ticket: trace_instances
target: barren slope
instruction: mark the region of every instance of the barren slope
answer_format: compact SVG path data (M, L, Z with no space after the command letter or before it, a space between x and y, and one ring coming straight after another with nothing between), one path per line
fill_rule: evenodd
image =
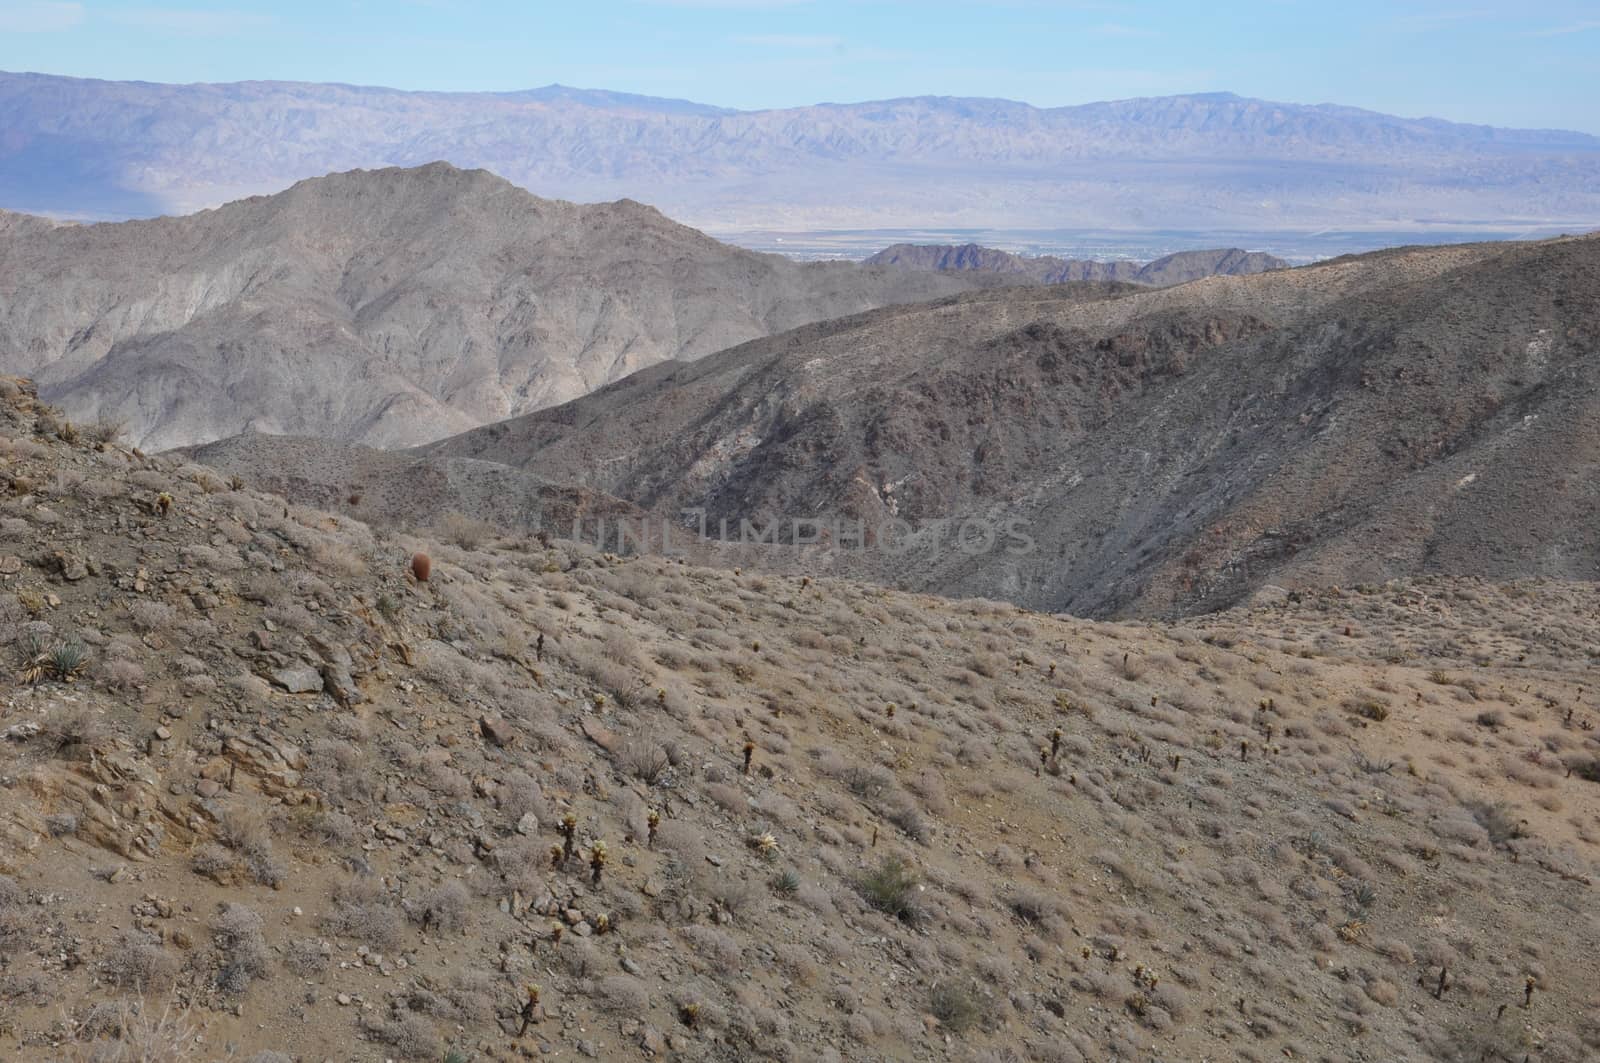
M1155 292L1085 299L1070 289L997 291L861 316L755 342L696 364L661 366L573 403L435 444L423 453L492 460L596 488L675 518L684 507L705 506L712 526L817 516L922 526L941 518L1023 519L1039 548L1022 558L993 550L972 558L954 549L839 555L840 569L912 588L992 596L1080 615L1174 615L1227 606L1266 581L1356 582L1433 572L1506 578L1533 574L1594 579L1600 572L1600 301L1600 237L1560 241L1397 250L1251 277L1218 277Z
M1600 1050L1594 883L1600 847L1600 756L1593 705L1600 604L1595 585L1431 580L1301 596L1179 627L1093 623L820 580L731 573L505 538L467 548L381 536L360 523L229 484L205 468L57 438L70 433L9 381L0 385L0 640L9 659L0 707L0 1050L21 1059L105 1058L148 1037L129 1007L189 1031L163 1059L470 1059L542 1054L614 1060L1266 1060L1578 1063ZM433 554L428 583L404 574L417 545ZM517 1038L528 984L540 987L535 1021Z

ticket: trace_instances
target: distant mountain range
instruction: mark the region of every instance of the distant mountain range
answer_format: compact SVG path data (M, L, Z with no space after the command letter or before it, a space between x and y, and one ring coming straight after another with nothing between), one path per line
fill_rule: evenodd
M686 102L553 86L528 92L457 94L285 82L179 85L98 81L33 74L0 74L0 207L33 213L112 218L182 212L284 187L330 171L448 161L463 167L485 167L538 194L589 202L628 197L644 200L683 221L711 230L930 227L1185 229L1508 227L1600 225L1600 138L1563 131L1505 129L1390 116L1341 106L1275 103L1223 93L1126 100L1044 110L1005 100L929 97L744 112Z
M1166 286L1218 275L1242 275L1289 267L1289 263L1267 253L1228 249L1176 252L1147 263L1068 259L1052 256L1025 256L976 245L930 245L896 244L867 258L864 263L928 271L973 271L1025 277L1036 283L1055 284L1082 281L1120 282L1154 286Z

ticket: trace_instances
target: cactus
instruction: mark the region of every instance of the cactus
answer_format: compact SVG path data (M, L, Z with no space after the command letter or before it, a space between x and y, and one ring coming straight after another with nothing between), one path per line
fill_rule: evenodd
M540 1021L541 1016L540 999L540 986L533 984L525 985L526 998L520 1012L521 1024L517 1036L522 1038L530 1024Z
M653 849L655 844L661 819L660 811L652 807L647 813L647 847Z
M603 871L608 859L607 849L605 843L597 840L592 844L589 863L592 871L592 885L597 888L601 885Z
M417 582L428 582L431 574L431 560L427 554L422 552L413 553L410 563L410 570Z
M748 775L751 770L753 756L755 749L755 745L753 741L747 739L743 746L743 757L742 774Z
M575 835L577 823L577 816L569 811L563 818L559 828L564 840L562 851L562 862L569 861L576 853Z
M157 495L154 504L154 508L163 518L169 514L174 502L173 497L169 492L162 492Z

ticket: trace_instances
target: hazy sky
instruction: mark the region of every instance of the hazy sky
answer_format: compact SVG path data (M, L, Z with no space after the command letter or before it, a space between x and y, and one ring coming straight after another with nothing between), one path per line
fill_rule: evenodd
M1600 7L1594 0L1543 0L1425 3L1366 0L1259 0L1253 3L1117 2L878 0L642 0L578 3L332 0L166 5L88 0L0 0L0 69L152 81L309 80L448 90L510 90L555 82L755 108L926 94L1000 96L1047 106L1144 95L1226 90L1280 101L1344 103L1408 116L1431 115L1465 121L1600 131Z

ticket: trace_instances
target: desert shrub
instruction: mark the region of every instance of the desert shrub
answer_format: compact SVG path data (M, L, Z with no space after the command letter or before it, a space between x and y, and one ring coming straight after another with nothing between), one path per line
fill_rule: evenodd
M217 831L218 839L223 845L239 854L253 879L263 885L278 885L283 879L286 873L273 857L270 830L264 817L252 808L236 807L225 811L219 821Z
M166 631L175 625L177 618L176 612L173 607L164 603L150 600L139 600L129 607L130 616L135 629L145 633ZM273 581L275 587L282 587L277 582Z
M51 711L44 720L36 737L51 753L71 759L85 759L88 755L88 751L102 744L108 736L106 724L101 716L84 706L72 705L61 705Z
M228 992L243 992L253 979L265 975L268 968L268 949L263 935L264 921L260 915L247 907L236 903L227 903L212 925L214 940L220 955L216 983L218 988Z
M613 975L602 980L597 989L597 995L609 1010L630 1017L645 1015L649 1004L648 994L644 982L637 978L627 975Z
M987 999L976 986L970 983L954 981L944 981L935 984L929 995L929 1010L940 1022L944 1028L954 1033L961 1034L985 1024L990 1014Z
M682 929L683 936L695 950L707 958L721 965L731 968L737 967L742 953L737 941L727 934L713 927L695 924Z
M283 949L283 963L294 974L303 977L318 973L326 969L329 963L329 958L321 942L313 938L297 938L289 942Z
M905 923L916 923L921 914L916 902L919 880L906 863L898 857L891 856L884 859L877 868L856 878L854 886L870 906Z
M414 1013L404 1013L387 1019L366 1020L363 1025L365 1033L370 1039L389 1046L396 1054L407 1058L432 1060L441 1058L444 1052L444 1046L434 1025L426 1019Z
M631 742L623 749L621 758L624 769L648 786L654 786L672 765L666 749L655 741L642 739Z
M324 926L331 933L382 948L392 948L400 939L403 929L403 921L400 913L376 881L362 877L350 877L338 884L333 893L333 908L324 920Z
M10 876L0 875L0 968L4 967L8 958L20 952L31 938L34 924L33 920L24 907L26 895L22 888Z
M447 931L459 931L465 927L470 905L470 897L465 887L457 880L452 879L445 882L425 894L407 909L410 919L425 929L437 929Z
M76 1034L81 1039L97 1039L106 1035L116 1039L111 1045L97 1048L88 1058L95 1063L177 1063L198 1058L196 1040L198 1028L185 1011L176 1010L170 1001L159 1010L144 1002L125 1001L120 1003L104 1002L96 1005L79 1025Z
M179 966L177 960L158 943L145 937L123 934L115 942L102 968L102 973L108 982L116 987L141 993L164 992L171 988L177 976Z
M469 517L458 512L451 512L446 514L440 522L438 530L441 537L446 541L467 550L476 550L486 542L498 535L498 529L489 522Z

